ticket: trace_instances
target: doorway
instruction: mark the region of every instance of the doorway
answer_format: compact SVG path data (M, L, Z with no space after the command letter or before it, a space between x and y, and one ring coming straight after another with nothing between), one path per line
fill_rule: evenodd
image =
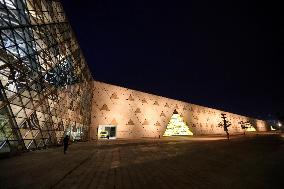
M99 125L98 132L98 139L116 139L116 129L117 131L116 127L118 126L114 125Z

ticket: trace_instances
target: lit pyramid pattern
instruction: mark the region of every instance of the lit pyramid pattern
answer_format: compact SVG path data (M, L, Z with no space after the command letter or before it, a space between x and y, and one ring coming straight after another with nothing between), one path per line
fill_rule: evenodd
M175 111L170 120L168 124L165 132L163 136L167 136L186 135L193 135L193 134L189 129L185 122L184 122L182 117Z
M249 126L246 130L248 132L255 132L256 130L253 126Z

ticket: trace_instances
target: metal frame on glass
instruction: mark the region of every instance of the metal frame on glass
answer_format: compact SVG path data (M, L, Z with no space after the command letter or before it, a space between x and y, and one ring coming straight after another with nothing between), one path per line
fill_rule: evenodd
M86 138L88 134L88 127L90 123L91 92L92 78L70 25L67 20L59 0L0 0L0 116L0 153L44 148L49 145L61 144L63 135L67 133L75 140L82 140Z

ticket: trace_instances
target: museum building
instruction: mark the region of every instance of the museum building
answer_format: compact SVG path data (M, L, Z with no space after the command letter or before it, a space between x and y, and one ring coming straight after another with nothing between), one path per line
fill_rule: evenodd
M208 134L224 134L224 129L220 126L221 118L221 113L225 113L230 124L229 130L231 134L244 132L241 122L250 124L245 130L250 131L265 131L269 130L265 121L255 119L171 99L100 82L94 81L59 0L0 0L0 153L11 153L44 148L61 143L64 135L69 134L72 140L90 140L123 138L160 137L181 135L186 136Z
M144 137L159 138L165 136L175 136L180 135L184 136L214 134L226 134L222 125L223 120L221 114L226 114L227 120L231 125L228 128L230 134L238 134L246 132L261 131L268 131L269 129L265 121L218 110L163 97L121 87L100 82L94 80L93 87L92 108L90 130L90 138L95 139L106 138L99 135L103 131L107 131L111 138L139 138ZM243 123L247 123L245 129Z

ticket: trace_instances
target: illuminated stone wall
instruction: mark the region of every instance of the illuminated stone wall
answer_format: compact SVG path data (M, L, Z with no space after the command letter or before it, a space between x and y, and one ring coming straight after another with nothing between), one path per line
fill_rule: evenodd
M170 119L175 109L182 116L194 135L209 134L225 134L224 129L217 125L222 121L220 113L226 113L228 120L233 124L229 127L229 131L231 134L244 133L239 123L241 121L250 121L257 131L267 131L266 123L264 121L252 119L247 117L234 114L196 105L175 100L137 91L100 82L95 81L93 89L92 108L92 114L90 132L91 139L97 139L97 129L99 125L117 125L117 138L124 138L156 137L163 136Z
M61 143L64 134L70 134L72 139L82 140L91 138L96 139L98 125L117 125L117 138L157 137L162 136L174 110L177 110L194 134L222 134L224 129L217 127L220 120L220 111L170 99L93 81L87 65L60 3L58 0L0 0L0 138L0 153L43 148ZM249 118L228 113L228 119L234 124L228 129L232 133L243 132L237 122L242 120L246 122ZM251 120L258 131L266 130L265 122L259 120Z
M60 143L65 133L71 134L72 138L81 139L88 138L88 134L90 121L91 103L92 78L78 44L70 26L66 18L59 0L0 0L0 110L0 153L7 152L36 149Z

